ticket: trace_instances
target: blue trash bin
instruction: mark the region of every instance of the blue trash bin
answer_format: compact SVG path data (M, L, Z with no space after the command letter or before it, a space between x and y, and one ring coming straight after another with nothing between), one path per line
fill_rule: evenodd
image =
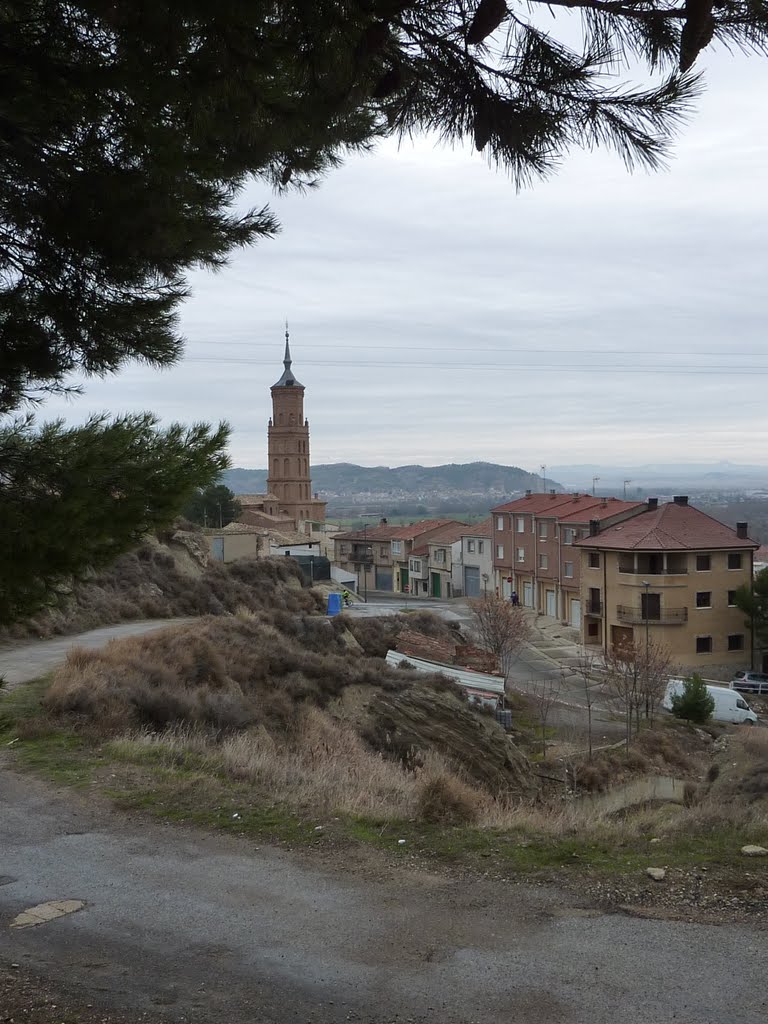
M342 598L340 593L331 593L328 595L327 614L330 617L340 614L342 609Z

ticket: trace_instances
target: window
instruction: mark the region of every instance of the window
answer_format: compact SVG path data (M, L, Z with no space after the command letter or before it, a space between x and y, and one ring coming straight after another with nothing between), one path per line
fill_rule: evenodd
M711 567L711 556L708 554L701 554L696 556L696 572L705 571L710 571Z
M597 552L590 552L588 558L588 564L590 568L600 568L600 554Z
M573 562L566 561L564 564L564 578L573 578L574 573L573 570Z
M566 545L572 545L574 542L576 532L574 528L567 527L563 529L563 543Z
M712 636L698 636L696 639L696 653L712 653Z
M340 546L340 555L344 555L349 553L349 545L343 542Z
M545 554L540 554L538 558L538 564L540 569L548 569L548 556Z
M696 592L696 608L711 608L711 592Z
M478 553L483 555L484 551L484 541L480 540L478 543Z
M733 634L728 636L727 641L727 647L728 651L739 651L744 649L744 634Z
M446 549L436 549L434 553L434 557L435 563L440 564L445 564L446 558Z
M518 533L525 533L525 519L522 517L518 517L516 521L516 528Z
M467 543L467 551L470 552L474 552L475 550L475 541L473 540L468 540Z
M392 541L392 555L402 555L402 541L397 541Z
M496 525L497 531L503 531L503 518L502 516L498 516L496 521Z
M742 567L742 555L739 551L734 553L729 553L728 556L727 566L729 570L740 570Z
M384 559L388 558L390 554L389 546L380 545L380 558Z
M746 702L741 698L737 698L736 705L739 709L744 710L751 710Z
M517 562L520 563L525 561L525 548L517 548Z
M727 595L727 603L729 607L734 607L736 604L735 596L737 592L734 590L728 590Z
M421 575L421 560L412 558L409 561L409 569L411 573L417 574Z
M497 545L496 550L496 555L497 559L503 559L504 555L504 550L503 545Z
M540 522L538 525L538 533L539 539L546 539L548 535L548 526L547 522Z

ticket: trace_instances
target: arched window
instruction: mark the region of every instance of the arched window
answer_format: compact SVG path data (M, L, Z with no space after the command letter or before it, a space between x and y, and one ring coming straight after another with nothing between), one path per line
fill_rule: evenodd
M289 421L290 425L295 425L296 420L295 413L291 412L289 415Z
M284 460L284 475L288 477L290 470L290 461L287 457Z
M282 412L278 414L278 423L282 425L284 421L284 415Z

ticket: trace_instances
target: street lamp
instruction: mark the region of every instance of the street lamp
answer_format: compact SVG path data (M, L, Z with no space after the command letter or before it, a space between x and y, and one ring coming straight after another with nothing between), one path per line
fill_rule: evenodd
M364 588L364 602L367 603L367 591L368 559L368 546L367 537L368 523L364 522L363 528L364 540L364 555L363 566ZM366 519L379 517L379 513L361 513L360 518Z
M600 476L594 476L592 479L592 494L593 498L595 496L596 488L596 483L600 480Z
M540 467L542 477L542 481L543 491L546 492L546 465L542 464Z

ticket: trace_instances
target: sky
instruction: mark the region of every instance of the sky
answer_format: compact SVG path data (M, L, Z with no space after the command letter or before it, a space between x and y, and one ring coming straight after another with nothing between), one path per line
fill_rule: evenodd
M86 381L84 397L48 401L44 414L78 424L91 412L153 410L165 421L229 421L233 466L264 468L271 385L282 373L284 322L289 320L294 374L306 386L305 411L310 421L312 462L388 465L491 461L538 471L542 464L598 463L603 465L722 461L768 464L766 305L768 297L768 140L765 115L768 58L730 56L721 49L703 54L707 87L664 172L629 174L616 154L571 152L557 176L520 192L476 152L435 146L428 140L380 146L372 155L351 159L309 194L277 197L255 183L243 197L243 205L270 204L283 225L277 238L237 254L221 273L194 273L181 320L187 354L175 367L160 372L135 364L111 379Z

